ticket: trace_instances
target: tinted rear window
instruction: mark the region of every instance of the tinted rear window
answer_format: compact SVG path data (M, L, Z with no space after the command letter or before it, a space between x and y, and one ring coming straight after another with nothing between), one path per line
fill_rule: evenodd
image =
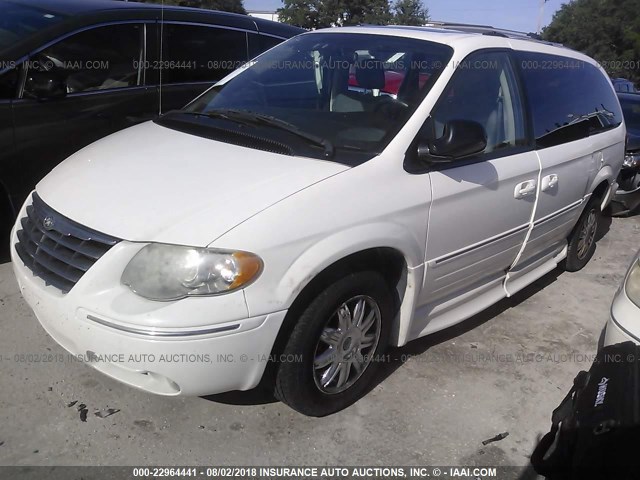
M255 34L252 33L248 34L249 56L250 58L254 58L263 52L283 42L283 39L266 35L260 34Z
M533 116L534 130L537 146L543 148L573 141L617 127L622 121L622 113L616 96L609 80L592 64L574 59L537 53L518 53L529 103Z
M227 74L246 63L248 59L247 42L247 34L242 31L221 28L175 24L166 24L164 28L165 40L162 66L164 83L214 82L221 79Z
M65 18L62 14L51 12L45 9L22 5L0 0L0 51L5 49L14 44L23 40L32 34L37 32L59 22Z

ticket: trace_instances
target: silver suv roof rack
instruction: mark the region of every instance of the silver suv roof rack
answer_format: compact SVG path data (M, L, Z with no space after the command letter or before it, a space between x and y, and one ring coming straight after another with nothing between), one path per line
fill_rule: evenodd
M550 45L563 47L562 44L547 41L543 40L541 36L535 33L529 32L529 33L506 29L498 28L492 26L472 24L457 23L438 21L430 21L423 26L434 28L439 28L464 32L481 34L483 35L534 41Z

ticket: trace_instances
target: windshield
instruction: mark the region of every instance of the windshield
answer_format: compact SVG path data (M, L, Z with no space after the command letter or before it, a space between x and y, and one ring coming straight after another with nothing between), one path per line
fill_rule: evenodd
M640 98L632 100L628 99L621 99L620 100L626 125L631 128L640 130Z
M453 52L448 46L420 40L378 35L345 33L310 33L296 37L265 53L244 71L224 85L214 88L185 108L183 113L198 114L211 118L232 110L236 119L240 111L246 118L248 113L286 123L290 132L294 129L325 141L324 151L320 148L317 155L327 157L328 148L339 157L341 149L375 154L380 152L402 127L431 88L450 59ZM263 121L259 126L261 136L267 136L279 126L274 122Z
M64 18L62 15L48 11L44 9L13 3L9 1L0 0L0 51L1 51L22 40L34 33L60 21Z

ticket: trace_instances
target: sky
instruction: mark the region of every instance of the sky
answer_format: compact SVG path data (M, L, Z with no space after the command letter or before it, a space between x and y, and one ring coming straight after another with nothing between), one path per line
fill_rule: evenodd
M527 32L535 32L537 28L540 0L423 0L424 4L428 7L431 20L489 25L496 27ZM247 10L262 10L273 11L282 6L282 0L244 0L244 5ZM562 3L565 3L569 0L548 0L545 5L543 26L550 24L553 13L559 9Z

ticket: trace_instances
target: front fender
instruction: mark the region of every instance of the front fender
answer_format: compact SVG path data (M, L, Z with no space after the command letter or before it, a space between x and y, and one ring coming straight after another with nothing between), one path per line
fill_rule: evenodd
M401 302L400 309L393 321L392 329L391 344L397 346L405 344L415 308L415 303L423 281L423 247L416 241L411 241L412 235L399 225L390 223L377 223L359 226L338 232L314 244L302 252L288 268L276 286L273 296L285 308L289 308L298 296L314 278L329 267L354 254L374 248L391 248L403 256L407 267L397 287L397 292Z
M298 256L285 273L276 287L275 296L279 299L288 307L315 276L333 264L353 254L375 248L390 248L399 252L404 258L408 268L413 268L422 264L423 252L423 247L402 226L391 223L378 223L374 224L362 225L334 233L309 247Z
M605 181L609 186L609 187L606 193L603 197L601 206L601 210L605 209L609 203L612 197L612 186L614 183L617 176L613 169L610 165L606 165L599 171L590 186L589 185L588 194L593 194L597 187Z
M256 282L245 289L246 302L252 315L288 309L303 289L319 274L328 267L353 254L375 248L391 248L403 256L409 269L421 265L423 256L423 246L401 224L377 223L360 225L345 229L336 229L330 234L309 236L303 240L277 245L259 252L263 259L265 267L261 276Z
M393 249L403 257L407 267L398 285L398 294L401 301L400 313L394 320L391 343L397 345L405 342L414 307L416 294L422 288L424 247L415 235L402 225L391 222L379 222L358 225L345 229L336 229L332 233L310 237L276 246L260 251L265 267L262 275L256 282L245 289L245 297L250 314L254 316L264 312L274 312L288 309L304 289L318 275L329 267L351 255L375 248L386 248Z

